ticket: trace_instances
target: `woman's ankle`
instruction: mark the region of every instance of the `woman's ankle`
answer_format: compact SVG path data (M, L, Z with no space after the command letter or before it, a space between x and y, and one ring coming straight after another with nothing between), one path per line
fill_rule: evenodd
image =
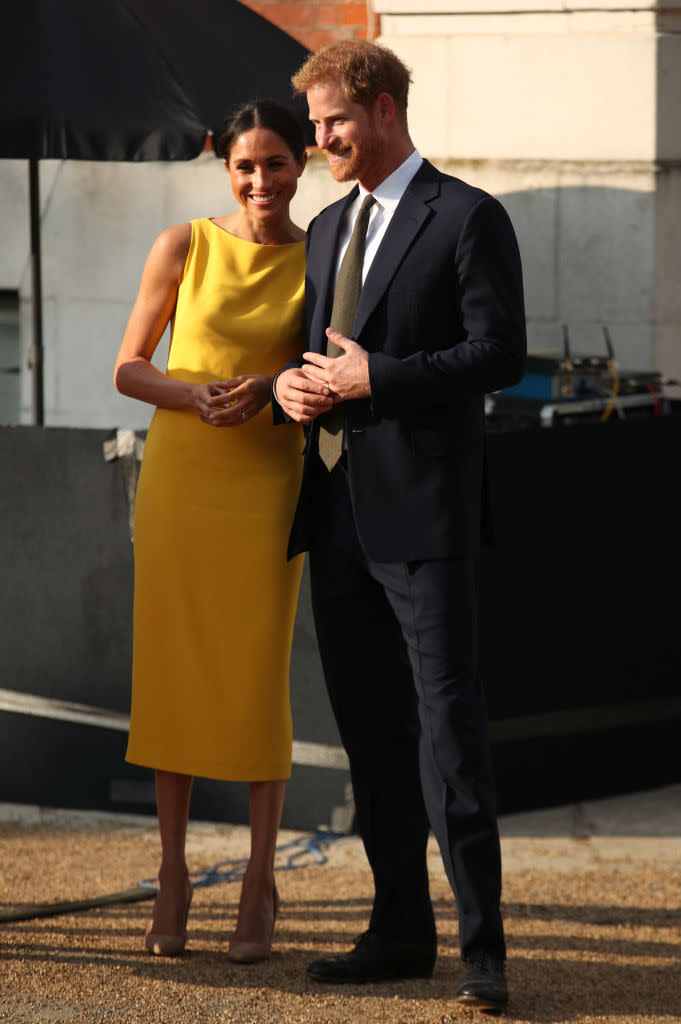
M158 874L159 883L164 886L168 885L172 886L188 882L189 878L188 868L185 861L175 862L170 862L162 861Z

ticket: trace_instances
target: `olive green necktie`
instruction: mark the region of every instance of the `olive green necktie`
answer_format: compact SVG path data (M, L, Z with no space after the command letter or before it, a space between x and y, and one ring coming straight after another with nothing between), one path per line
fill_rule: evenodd
M352 234L337 276L330 326L345 337L350 338L361 290L365 244L371 208L376 201L370 193L365 198L355 222ZM336 465L342 453L345 415L343 403L339 403L319 418L319 455L329 471ZM344 354L344 350L328 340L326 355L332 358Z

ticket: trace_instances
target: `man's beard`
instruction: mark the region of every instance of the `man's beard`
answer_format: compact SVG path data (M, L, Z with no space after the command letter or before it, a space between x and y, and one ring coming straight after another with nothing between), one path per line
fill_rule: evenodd
M336 162L328 161L332 175L336 181L342 182L359 180L374 161L379 152L379 147L377 137L373 135L369 138L365 139L360 143L355 142L350 145L349 154L340 161Z

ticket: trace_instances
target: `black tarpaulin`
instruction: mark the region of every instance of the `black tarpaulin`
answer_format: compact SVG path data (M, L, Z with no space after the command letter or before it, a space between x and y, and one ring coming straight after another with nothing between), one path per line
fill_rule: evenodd
M292 96L290 78L308 54L301 44L236 0L8 0L0 11L0 159L29 159L29 177L34 335L29 357L33 373L33 422L43 424L42 335L40 253L39 177L37 160L50 158L102 161L168 161L192 159L201 152L208 132L219 133L225 115L245 99L270 97L295 108L311 140L303 103Z

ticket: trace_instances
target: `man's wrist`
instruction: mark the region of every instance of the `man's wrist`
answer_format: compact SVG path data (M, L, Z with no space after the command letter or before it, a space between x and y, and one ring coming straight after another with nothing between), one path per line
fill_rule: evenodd
M281 374L286 371L282 369L275 374L272 381L272 394L274 399L280 404L276 388L278 379Z

